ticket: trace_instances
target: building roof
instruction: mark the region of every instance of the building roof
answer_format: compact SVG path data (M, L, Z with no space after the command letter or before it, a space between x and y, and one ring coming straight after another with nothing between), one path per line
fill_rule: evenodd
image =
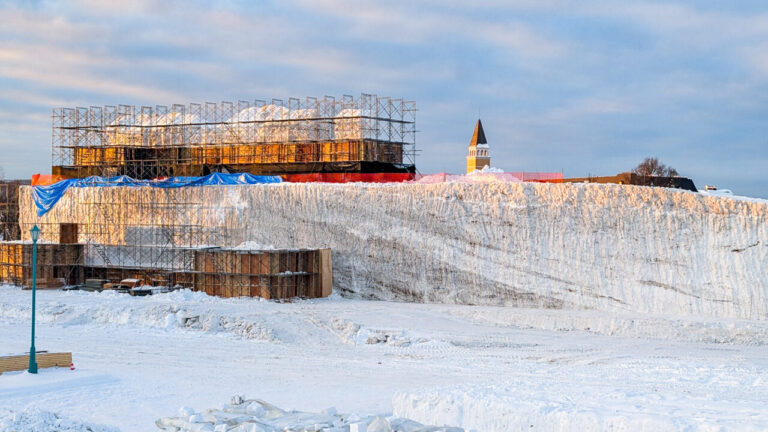
M487 142L481 121L482 120L478 119L472 138L470 143L470 147L475 146L479 144L487 144Z

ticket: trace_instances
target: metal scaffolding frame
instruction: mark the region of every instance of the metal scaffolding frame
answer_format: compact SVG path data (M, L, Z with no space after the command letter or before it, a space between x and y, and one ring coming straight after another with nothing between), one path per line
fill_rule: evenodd
M55 174L67 174L79 177L95 174L105 176L124 174L137 178L150 178L175 175L202 175L214 170L261 173L264 165L277 164L292 173L290 166L303 164L303 169L311 172L326 169L320 165L362 162L373 162L415 167L415 120L416 108L414 102L362 93L358 98L351 96L279 100L281 99L196 104L149 107L124 105L96 107L59 108L53 109L52 160Z
M5 240L17 240L21 239L18 221L19 217L19 207L18 192L21 185L29 184L29 180L0 180L0 241Z

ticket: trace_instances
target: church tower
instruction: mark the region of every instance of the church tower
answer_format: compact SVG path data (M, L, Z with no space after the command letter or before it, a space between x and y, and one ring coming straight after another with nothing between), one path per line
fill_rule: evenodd
M469 147L469 150L467 158L467 173L482 169L487 166L490 166L489 147L485 135L481 121L478 119Z

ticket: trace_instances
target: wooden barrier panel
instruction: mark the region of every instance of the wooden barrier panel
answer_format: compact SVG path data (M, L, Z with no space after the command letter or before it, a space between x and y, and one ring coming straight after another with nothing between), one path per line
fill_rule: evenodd
M332 290L332 260L331 249L320 249L321 263L321 268L319 273L321 276L321 288L320 297L327 297L331 294Z
M72 356L71 352L57 353L37 352L35 356L38 368L63 367L69 367L72 363ZM0 373L12 371L17 371L26 370L29 365L29 353L24 355L6 356L0 357Z
M249 251L223 249L195 251L195 267L193 289L222 297L258 296L270 299L281 299L295 297L305 297L312 298L330 295L332 287L332 266L330 258L330 250L311 250L305 249L289 250Z

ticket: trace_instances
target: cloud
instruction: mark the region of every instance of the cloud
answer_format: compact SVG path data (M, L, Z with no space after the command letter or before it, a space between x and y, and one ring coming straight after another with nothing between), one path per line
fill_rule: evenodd
M283 2L180 2L77 0L70 2L0 3L0 121L3 132L0 142L5 172L27 175L28 165L49 166L50 108L61 105L163 104L226 100L370 92L417 100L418 117L419 168L424 172L463 169L466 144L480 110L501 167L544 170L565 168L573 174L611 172L651 150L683 172L704 176L712 164L742 164L747 159L767 159L766 143L768 94L768 6L752 3L626 1L504 0L405 2L287 0ZM22 142L38 148L16 167L8 166L23 150L7 151ZM750 186L755 179L731 170L735 184ZM768 190L768 180L752 188ZM692 161L690 171L685 166L686 156ZM732 146L722 153L723 141Z
M622 114L630 113L634 111L634 107L630 104L624 101L605 99L591 98L591 97L569 102L567 105L555 108L542 116L537 116L539 121L554 122L569 120L586 117L586 116Z
M536 58L559 56L567 50L567 43L563 41L556 41L535 30L520 20L500 19L497 15L481 18L468 17L464 14L453 13L445 8L421 7L411 3L385 3L374 1L347 2L332 0L322 1L301 1L301 5L318 13L334 16L345 23L337 28L343 32L350 32L356 36L370 40L411 45L423 45L444 42L448 40L479 44L489 44L522 56Z

